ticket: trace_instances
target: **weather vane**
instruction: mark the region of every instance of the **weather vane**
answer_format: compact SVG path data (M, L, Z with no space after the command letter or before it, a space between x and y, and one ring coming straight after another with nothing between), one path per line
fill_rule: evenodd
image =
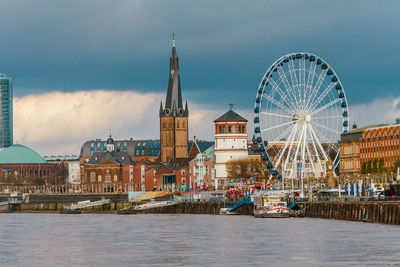
M231 111L232 109L234 105L235 104L229 104L230 108Z

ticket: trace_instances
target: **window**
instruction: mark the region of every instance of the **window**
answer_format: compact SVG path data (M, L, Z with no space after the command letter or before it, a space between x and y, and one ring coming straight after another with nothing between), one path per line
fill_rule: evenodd
M177 124L177 128L180 128L180 122L178 120Z
M185 170L182 170L181 173L183 175L185 175Z
M114 175L114 182L117 182L118 180L118 176L116 175Z
M232 129L230 125L228 128L228 133L231 133L232 131Z
M102 180L102 179L101 175L98 175L98 182L101 182Z
M105 182L111 182L111 179L109 174L106 174L105 177Z
M222 133L222 126L219 126L219 133Z
M96 173L94 172L90 172L90 180L91 182L95 182L96 180Z
M232 126L232 133L236 133L236 127L234 126Z
M182 182L181 180L182 184L185 184L187 182L185 180L187 179L183 178L182 177Z

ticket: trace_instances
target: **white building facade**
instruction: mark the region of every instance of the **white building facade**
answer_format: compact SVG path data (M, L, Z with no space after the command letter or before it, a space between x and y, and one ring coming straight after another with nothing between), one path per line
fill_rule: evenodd
M216 180L216 184L218 184L218 189L228 185L229 181L227 176L226 163L231 160L244 159L248 159L247 130L247 120L232 110L230 110L214 121L215 125L215 160Z
M80 184L80 162L78 161L68 161L68 183L73 184Z

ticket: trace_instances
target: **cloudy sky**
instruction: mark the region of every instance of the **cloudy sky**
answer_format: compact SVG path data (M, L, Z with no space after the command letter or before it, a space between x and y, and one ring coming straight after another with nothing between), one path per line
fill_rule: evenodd
M178 54L180 58L181 76L184 100L188 100L191 113L190 134L202 139L213 139L212 121L227 109L229 103L235 103L235 110L250 118L257 87L261 77L269 66L282 55L297 51L307 51L318 55L327 60L339 76L346 92L352 116L360 126L373 123L393 122L395 117L400 115L399 49L400 45L400 1L232 1L181 1L104 1L0 0L1 11L0 22L0 71L12 77L14 82L14 141L34 148L43 155L78 154L83 141L95 138L105 138L111 127L114 138L158 138L158 110L160 101L164 99L168 80L169 57L171 49L171 30L175 29Z

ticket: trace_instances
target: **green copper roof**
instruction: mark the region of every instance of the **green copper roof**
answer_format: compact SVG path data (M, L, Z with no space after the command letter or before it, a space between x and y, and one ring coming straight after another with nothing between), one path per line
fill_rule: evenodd
M31 149L25 146L17 144L10 146L1 150L0 153L0 164L30 164L47 163L38 153Z
M202 153L202 155L203 157L209 159L207 160L214 161L215 159L215 146L213 145L211 146Z

